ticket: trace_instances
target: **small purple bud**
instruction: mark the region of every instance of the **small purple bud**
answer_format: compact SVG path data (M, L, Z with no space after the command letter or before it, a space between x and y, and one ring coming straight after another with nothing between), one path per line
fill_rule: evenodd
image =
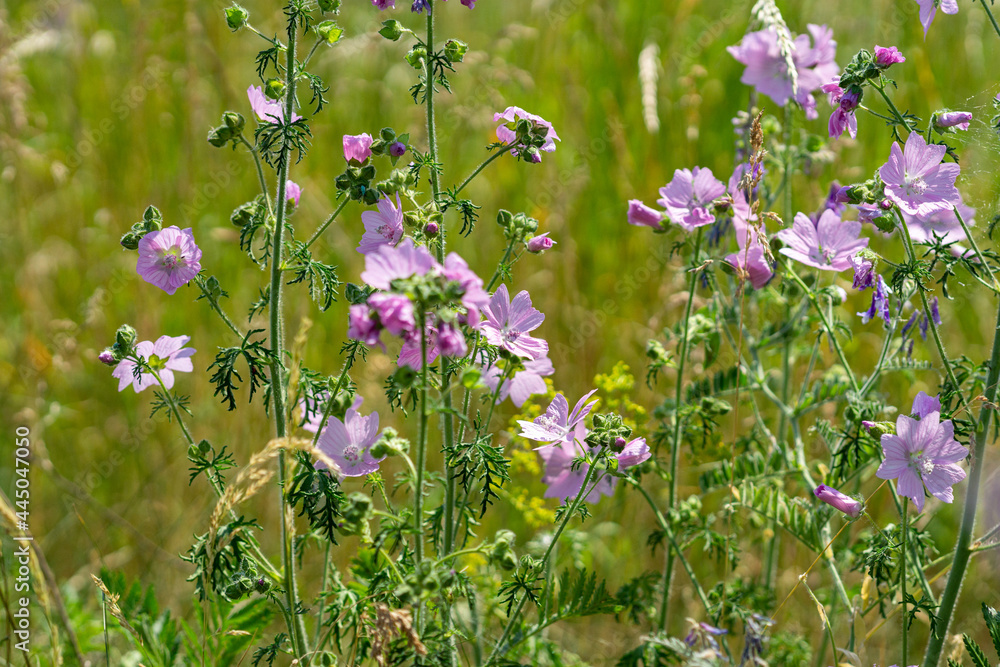
M623 450L627 443L627 441L622 437L617 437L612 447L615 451L620 452Z
M938 297L933 297L930 304L931 315L935 325L940 326L942 325L942 321L940 315L938 305Z
M397 158L403 156L406 152L407 146L401 142L397 141L390 146L389 151L390 155Z
M850 203L851 200L850 195L851 186L843 186L839 187L833 195L833 200L838 203Z
M629 206L628 211L628 223L634 225L651 227L657 230L663 230L663 213L644 204L641 200L633 199L628 202Z
M550 238L548 236L550 232L547 232L541 235L533 237L526 242L527 250L532 253L540 253L551 248L556 243Z
M914 312L908 320L904 326L901 331L901 336L905 337L910 329L915 323L919 313Z
M879 206L882 210L887 211L891 211L894 205L890 199L886 198L879 202Z
M109 347L101 352L98 356L98 360L103 363L107 365L116 365L118 361Z
M938 127L945 128L955 127L961 130L967 130L972 119L973 115L969 112L946 112L935 115L935 122Z
M819 485L814 492L817 498L852 518L857 518L863 510L864 506L862 502L850 497L831 487L824 485Z
M902 63L906 61L905 57L901 53L895 46L883 47L876 45L874 51L875 61L876 65L882 68L887 68L893 64Z
M919 329L922 340L926 341L928 328L929 324L926 316L921 316L919 323Z
M434 222L428 222L424 228L424 234L427 236L432 238L437 236L439 232L439 225Z
M861 423L862 427L869 431L876 426L876 423L872 421L864 420Z

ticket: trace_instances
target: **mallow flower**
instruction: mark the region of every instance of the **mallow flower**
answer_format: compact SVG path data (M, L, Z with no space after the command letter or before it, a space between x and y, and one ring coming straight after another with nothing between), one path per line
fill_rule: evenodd
M547 355L548 345L546 341L527 334L541 325L546 316L532 306L530 296L527 291L521 291L511 301L506 285L501 284L491 299L485 311L487 320L481 325L482 333L491 344L501 347L518 356L527 359L539 359Z
M919 6L919 19L924 28L925 34L925 39L928 30L935 17L936 12L939 7L944 14L955 14L959 11L957 0L915 0Z
M360 215L365 228L365 232L357 249L359 253L366 255L384 246L395 246L403 236L403 216L399 194L397 193L395 207L387 195L382 197L378 200L377 211L365 211Z
M549 498L557 498L565 502L573 501L580 492L590 468L589 464L582 464L575 471L572 467L573 460L584 455L586 445L582 444L588 432L582 423L578 423L567 437L550 447L540 449L538 453L546 467L542 480L548 487L542 497ZM592 487L583 500L589 503L596 503L602 495L612 496L617 479L610 475L605 475L599 479L595 476L589 483ZM587 448L591 454L596 453L596 448Z
M520 435L528 439L543 443L542 447L565 439L580 425L596 404L597 400L586 402L597 390L595 389L581 397L571 412L567 400L562 393L557 394L544 413L532 421L519 420L518 422L522 429Z
M340 467L340 474L349 477L365 476L376 471L384 457L376 460L370 453L371 448L379 439L379 417L377 412L365 417L358 412L361 402L360 396L351 408L347 410L343 421L335 417L331 416L320 434L317 444L318 448ZM318 460L315 465L317 469L325 468L326 464Z
M535 360L523 360L524 369L516 371L498 387L498 383L505 372L495 364L482 369L482 381L492 392L497 394L497 403L501 402L509 396L516 407L521 407L528 398L533 395L546 393L547 387L543 378L554 374L554 367L550 359L546 356Z
M744 171L742 164L736 168L729 182L728 189L733 201L733 214L732 221L739 249L736 253L729 254L724 260L739 271L741 275L746 277L755 289L761 289L768 283L773 275L773 271L757 233L751 226L751 222L756 220L757 216L753 214L745 193L738 186Z
M250 86L247 90L248 99L255 114L262 123L284 124L284 112L283 105L279 102L270 100L264 93L260 86ZM299 120L301 116L293 112L292 117L292 122Z
M189 336L162 336L155 342L143 341L136 344L135 354L156 372L166 389L171 389L174 384L174 372L193 372L193 365L190 358L197 350L184 347L190 340ZM130 383L137 394L150 386L159 386L153 373L145 370L137 377L135 373L137 364L133 359L125 358L120 361L112 372L112 376L119 380L118 390L123 391Z
M889 480L896 479L898 493L913 500L918 512L922 511L925 499L924 486L933 497L950 504L954 499L952 486L966 477L966 472L957 464L967 457L969 450L954 439L954 425L950 420L940 421L940 413L935 411L924 415L919 421L904 415L898 416L896 424L896 434L885 434L881 437L884 459L876 473L877 478Z
M658 191L662 197L656 202L665 208L671 221L688 231L692 231L698 227L710 224L716 220L710 209L714 200L726 193L726 185L713 176L711 169L696 167L692 170L686 169L676 169L672 181Z
M938 396L930 396L923 391L920 391L915 398L911 410L911 416L921 419L933 412L940 412L942 406Z
M962 242L967 239L964 229L955 214L954 208L950 206L947 208L939 209L927 214L914 215L903 212L903 217L914 243L932 243L937 238L946 244ZM975 209L966 205L959 194L958 200L954 205L962 216L962 220L970 227L974 225Z
M627 222L633 225L650 227L658 231L662 231L664 218L663 213L645 204L641 200L633 199L628 202Z
M859 237L862 226L858 221L843 221L833 210L825 210L816 225L803 213L799 213L795 216L792 228L779 231L774 236L786 245L779 252L802 263L819 269L839 272L851 268L851 258L862 248L868 245L869 239Z
M919 132L911 132L903 149L895 141L891 146L889 160L878 170L885 187L885 195L906 214L926 216L936 211L949 209L961 201L955 182L960 172L959 164L941 162L947 151L946 146L937 144L928 145Z
M856 518L860 515L864 508L864 504L860 501L845 494L832 487L821 484L813 491L817 498L845 514L851 518Z
M286 180L286 199L293 207L297 207L299 203L302 191L301 186L290 180Z
M516 124L518 120L527 120L534 126L535 130L540 132L544 129L544 142L538 150L544 152L552 152L556 150L555 140L561 140L550 122L539 116L515 106L509 106L502 112L495 112L494 117L494 122L503 122L496 128L496 137L505 144L512 145L517 142L517 133L515 129L511 129L508 124L512 123ZM536 150L528 156L531 161L536 163L542 161ZM516 156L520 153L516 145L509 153Z
M645 438L640 437L632 440L625 444L620 452L616 453L616 459L620 470L638 465L649 459L651 456L650 450L646 442Z
M344 135L342 141L345 160L350 163L352 160L358 163L362 163L372 155L371 148L373 141L372 136L366 133L358 135Z
M973 114L969 112L959 112L949 111L934 115L934 121L936 126L940 128L956 128L960 130L968 130L970 123L973 118Z
M180 287L194 278L201 269L200 261L202 252L195 242L191 228L182 230L176 226L173 226L145 234L138 242L138 251L137 272L147 282L159 287L171 295Z
M902 63L906 61L905 57L901 53L895 46L883 47L875 44L874 53L875 64L879 67L884 69L894 64Z

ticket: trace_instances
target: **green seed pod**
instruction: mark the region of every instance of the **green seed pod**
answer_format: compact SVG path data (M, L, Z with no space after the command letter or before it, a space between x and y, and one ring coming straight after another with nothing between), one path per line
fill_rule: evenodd
M327 20L315 25L315 29L318 35L328 46L332 46L341 40L344 32L334 21Z
M462 41L457 39L448 39L445 44L445 57L452 63L462 62L468 50L468 45Z
M232 31L237 31L246 25L249 17L248 10L237 4L235 4L225 9L226 22Z
M286 86L285 82L276 78L272 78L267 81L264 88L265 95L269 98L276 101L282 99L284 95Z
M390 19L382 23L383 27L379 30L379 34L391 41L398 41L403 33L403 28L399 21L394 19Z

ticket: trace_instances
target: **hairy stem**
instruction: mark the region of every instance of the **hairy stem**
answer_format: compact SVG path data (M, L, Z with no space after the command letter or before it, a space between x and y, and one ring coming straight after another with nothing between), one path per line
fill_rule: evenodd
M307 249L313 245L338 216L342 211L350 200L350 198L345 196L345 198L331 214L319 227L305 244L304 249Z

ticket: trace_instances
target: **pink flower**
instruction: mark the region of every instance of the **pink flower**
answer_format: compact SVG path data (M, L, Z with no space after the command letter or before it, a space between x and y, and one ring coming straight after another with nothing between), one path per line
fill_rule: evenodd
M677 169L671 182L659 190L662 198L656 202L665 208L671 221L688 231L714 222L715 218L709 209L713 201L725 193L726 187L722 182L715 178L710 169L695 167L693 171L686 169Z
M949 128L954 127L961 130L968 130L973 114L969 112L954 112L950 111L935 115L935 123L938 127L945 128Z
M935 237L940 238L944 244L964 241L967 237L952 207L944 209L939 209L925 215L911 215L904 212L903 216L914 243L932 243ZM976 210L963 203L960 194L955 205L967 225L971 226L975 224L974 218Z
M384 246L395 246L403 236L403 216L398 192L396 196L397 202L395 207L389 198L384 196L379 199L377 211L366 211L361 214L362 221L365 227L365 232L357 249L359 253L366 255Z
M587 433L582 424L578 424L568 438L552 446L539 450L539 455L545 465L545 472L542 481L549 486L544 494L545 498L556 498L569 502L579 494L590 468L589 464L584 464L573 470L572 465L573 459L583 455L585 446L581 444ZM617 479L606 474L595 486L596 477L589 483L594 487L583 499L589 503L596 503L602 494L610 497L613 493Z
M941 404L938 396L930 396L921 390L915 398L911 410L911 415L921 419L933 412L940 412L941 408Z
M531 306L531 300L527 291L519 292L511 302L506 285L501 284L486 308L487 321L482 324L482 332L490 343L503 348L520 357L530 359L538 359L547 355L548 345L546 341L527 335L527 333L537 328L544 321L545 315Z
M516 407L521 407L528 398L533 395L546 393L547 388L543 377L554 375L554 368L551 361L547 356L536 360L527 360L523 362L524 369L517 371L499 387L499 392L497 385L504 372L495 365L483 369L483 381L490 390L497 393L497 404L501 402L509 396Z
M190 358L196 350L184 347L190 340L189 336L170 337L162 335L155 343L148 341L139 342L135 349L136 355L158 374L166 390L174 386L174 372L193 372L193 365ZM137 377L135 373L137 365L133 359L122 359L112 372L112 376L119 379L118 391L123 391L130 383L137 394L149 386L159 386L152 372L144 371Z
M627 223L638 226L647 226L659 231L665 230L662 224L664 218L663 213L646 205L641 200L633 199L628 202L629 206L627 216Z
M938 7L946 14L956 14L958 10L957 0L915 0L920 8L920 22L924 27L925 33L925 37L930 26L933 21Z
M517 141L517 135L515 130L508 127L508 123L516 123L518 119L529 120L536 128L545 129L544 142L539 150L545 152L554 152L556 148L554 141L561 140L550 123L538 115L527 112L517 106L509 106L502 112L494 113L494 122L504 122L496 128L496 137L505 144L512 145ZM541 158L537 154L532 157L532 162L540 162ZM518 148L512 148L510 152L514 156L518 155Z
M746 34L739 45L726 47L732 56L746 66L740 82L756 88L758 92L768 96L779 106L784 106L793 98L805 111L808 119L817 118L816 103L811 93L840 72L835 60L836 43L832 38L832 31L825 26L808 24L809 35L795 36L792 57L797 73L797 91L793 90L792 82L785 59L781 52L776 31L768 29ZM810 47L810 35L813 41Z
M138 242L138 252L137 271L144 280L159 287L171 295L181 286L193 279L201 269L200 261L202 252L195 242L191 228L181 230L176 225L148 233Z
M380 339L381 325L373 316L373 311L369 306L362 304L351 305L349 312L349 328L347 334L350 339L357 340L370 347L381 344Z
M379 292L371 295L368 299L368 304L378 315L380 324L393 335L399 336L414 329L416 324L413 304L405 295L383 292Z
M418 329L404 334L404 341L397 362L398 367L407 366L415 370L421 370L423 359L421 335ZM433 324L429 322L425 325L425 331L427 350L427 363L432 364L440 354L438 339L438 328Z
M388 8L395 8L395 0L372 0L372 5L383 11Z
M294 206L298 206L300 199L302 190L297 184L290 180L286 181L286 199Z
M738 187L743 171L743 165L739 165L730 179L728 188L733 200L733 224L739 249L737 253L730 254L725 258L726 262L738 270L741 275L746 277L755 289L762 289L773 276L773 272L757 234L751 227L750 222L757 219L752 210L744 192Z
M366 255L365 269L360 276L370 286L386 291L390 290L393 280L426 274L430 271L440 268L428 250L422 246L415 246L412 238L407 237L396 247L385 245Z
M896 434L886 434L881 437L884 460L875 474L882 479L896 479L898 493L913 500L919 513L924 508L924 485L930 494L946 503L953 503L953 485L965 478L966 472L957 464L968 456L968 449L954 440L954 426L950 420L940 422L940 412L930 412L918 421L904 415L898 416L896 424Z
M876 65L882 68L886 68L894 64L902 63L906 61L905 57L901 53L895 46L883 47L876 45L874 49L874 56Z
M546 233L533 237L526 242L526 248L528 252L535 253L540 253L551 248L556 242L549 237L550 232L546 232Z
M816 225L803 213L799 213L795 216L792 228L779 231L774 237L786 244L779 252L802 263L819 269L839 272L851 268L851 257L868 244L868 238L858 238L862 227L861 223L856 221L842 221L834 211L825 210Z
M262 90L260 86L250 86L247 90L248 97L253 111L260 121L266 123L284 124L284 110L281 103L268 99ZM292 117L292 122L298 121L302 117L293 112Z
M646 442L645 438L639 437L625 444L621 452L616 455L620 471L621 470L640 464L649 459L651 456L650 450Z
M565 395L560 393L556 395L544 414L530 421L518 420L522 429L520 435L528 439L543 443L543 446L566 439L583 421L596 404L597 400L584 404L597 390L595 389L584 395L570 412Z
M482 279L470 269L464 259L456 253L450 253L445 259L442 275L450 282L458 283L462 291L461 302L467 311L466 323L473 329L478 329L480 325L480 311L490 303L490 295L484 290Z
M438 333L438 349L441 355L449 357L464 357L468 350L465 337L459 328L450 323L442 323L439 328Z
M329 392L325 391L316 395L313 400L311 410L305 398L299 400L298 405L303 420L302 427L303 429L313 433L320 431L322 427L322 417L330 398Z
M360 399L346 412L344 422L335 417L330 417L321 433L317 444L319 449L333 460L340 468L340 474L347 477L363 476L374 472L379 468L379 464L385 457L376 460L370 453L371 448L379 439L379 417L376 412L364 418L356 411L360 404ZM327 466L321 461L317 461L316 468L321 469Z
M821 484L815 489L814 493L819 499L852 518L856 518L860 515L864 508L864 504L856 499L846 495L831 487Z
M941 164L947 149L945 145L928 144L918 132L911 132L902 151L897 142L892 144L889 160L880 168L879 173L885 185L885 193L905 214L926 216L938 210L946 210L961 201L955 182L960 172L960 166L953 163Z
M362 163L370 157L372 153L370 148L373 142L373 138L368 133L364 133L359 135L343 135L343 147L345 160L350 163L353 160L358 163Z

